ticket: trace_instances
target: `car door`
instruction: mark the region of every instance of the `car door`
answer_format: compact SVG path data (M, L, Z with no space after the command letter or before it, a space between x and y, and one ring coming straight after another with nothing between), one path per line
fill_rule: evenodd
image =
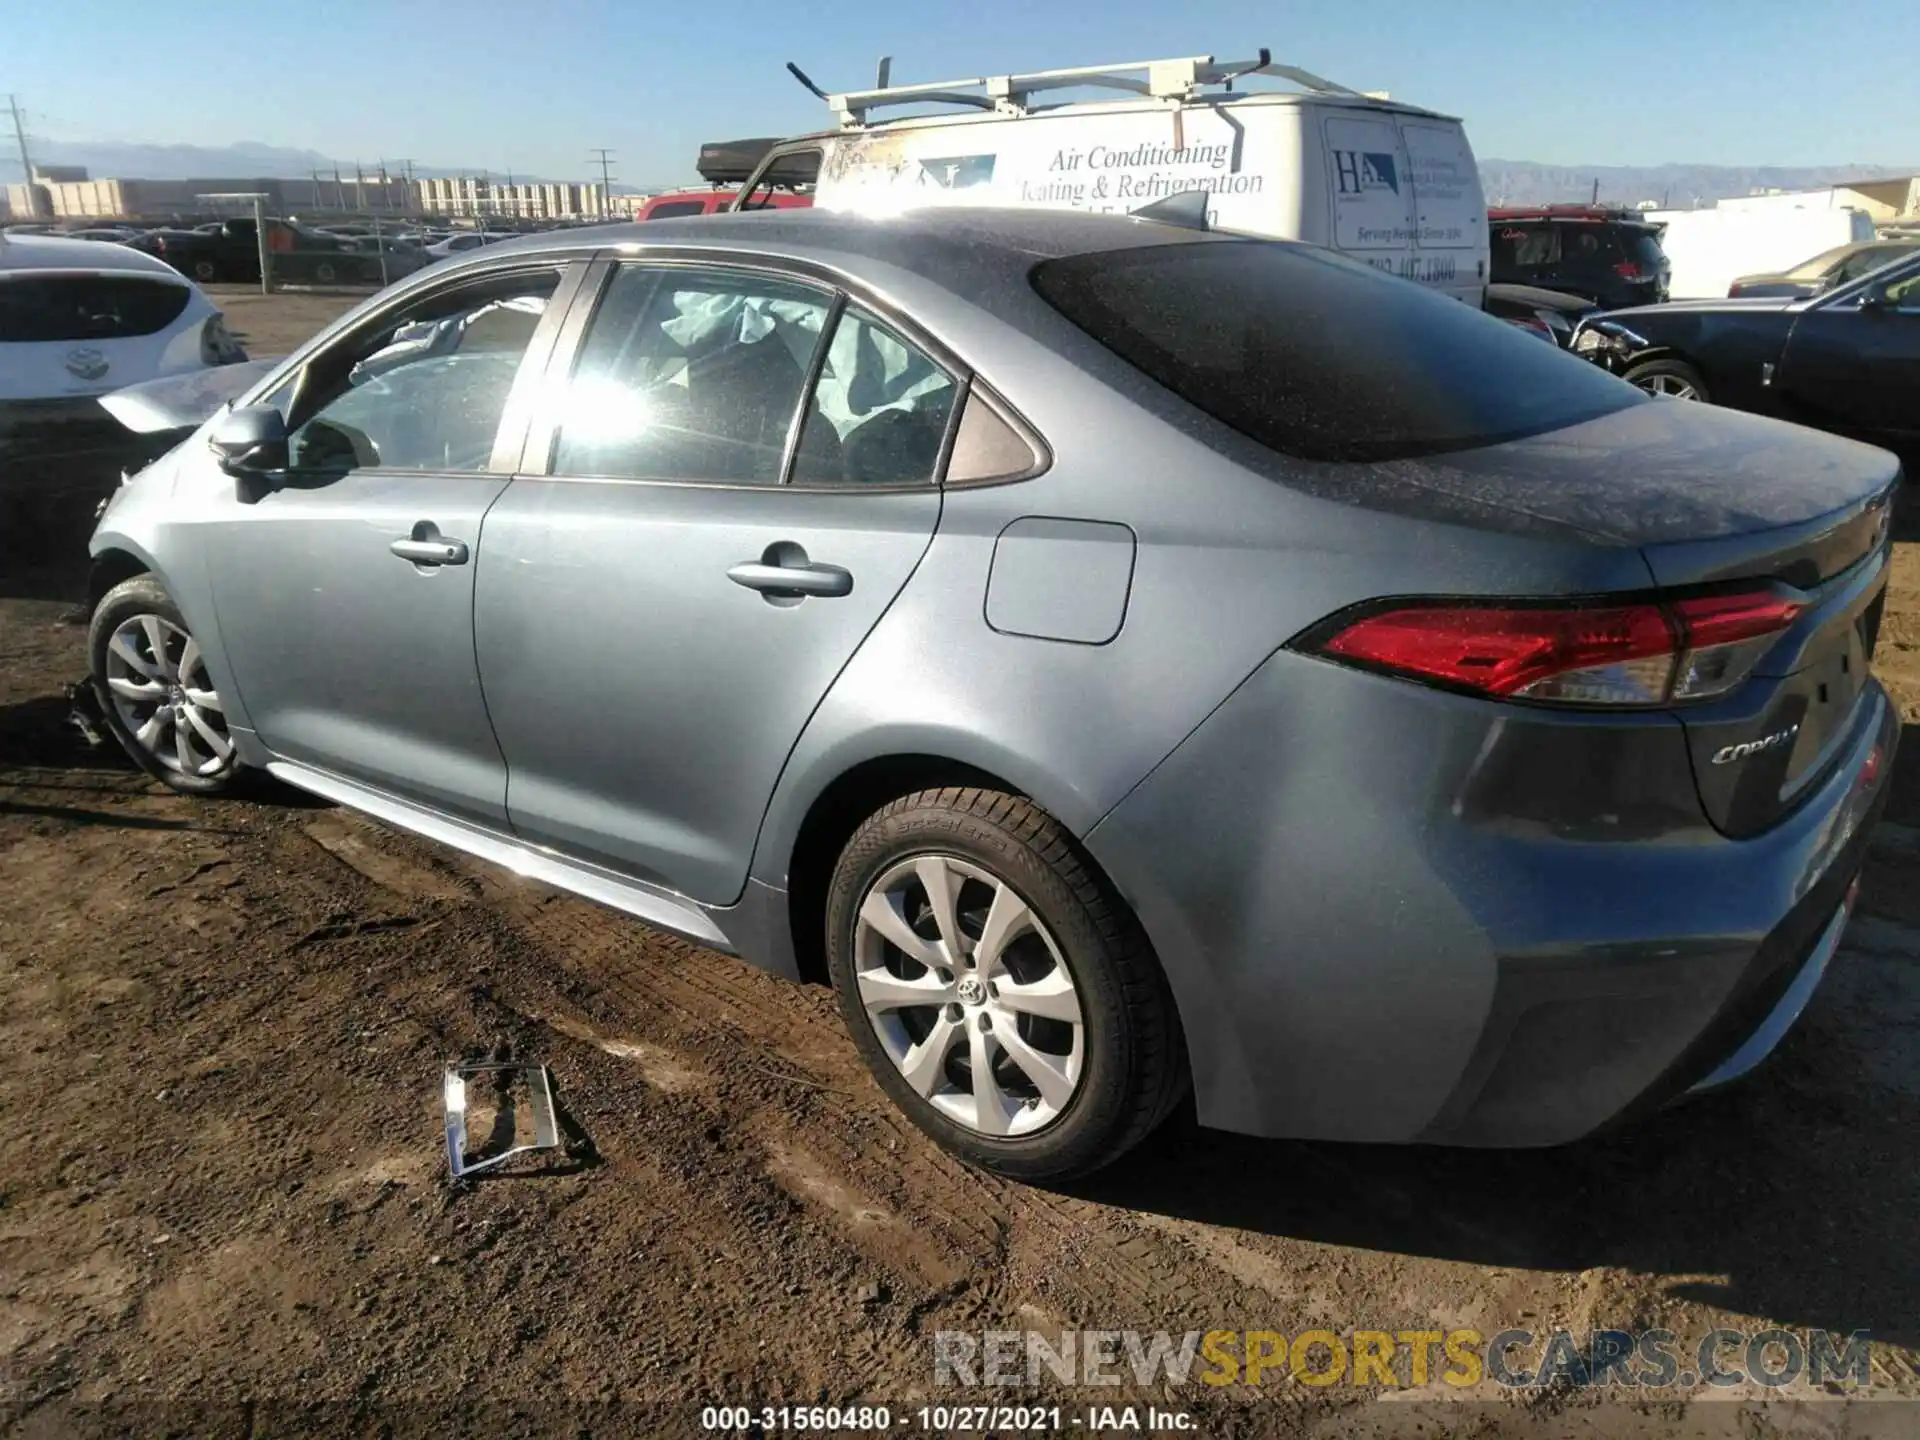
M912 573L936 528L941 498L934 480L960 386L957 372L826 287L757 269L634 264L614 268L579 342L568 381L547 386L548 408L529 433L527 466L490 513L474 614L480 669L509 776L508 811L520 837L706 903L730 904L742 890L758 826L787 756L815 707Z
M1803 313L1792 330L1774 382L1796 412L1812 423L1838 429L1897 437L1920 434L1920 259L1842 290ZM1871 291L1884 295L1884 303L1862 307L1861 299Z
M504 268L445 287L369 321L315 355L274 394L291 427L290 470L266 493L236 492L208 533L207 562L230 668L256 733L275 755L484 823L505 828L505 767L486 715L473 650L472 607L484 518L509 481L524 425L525 406L508 407L517 379L539 367L558 332L559 265Z

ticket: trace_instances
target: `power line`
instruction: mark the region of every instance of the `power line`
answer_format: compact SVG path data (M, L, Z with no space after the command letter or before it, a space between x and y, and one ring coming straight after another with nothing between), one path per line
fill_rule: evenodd
M27 215L29 219L38 218L38 194L34 183L35 171L29 152L26 132L18 103L17 95L9 95L9 106L23 171L24 192L27 200Z
M602 175L602 193L600 201L600 212L604 215L611 196L611 173L610 168L613 152L606 148L597 148L592 151L597 156Z

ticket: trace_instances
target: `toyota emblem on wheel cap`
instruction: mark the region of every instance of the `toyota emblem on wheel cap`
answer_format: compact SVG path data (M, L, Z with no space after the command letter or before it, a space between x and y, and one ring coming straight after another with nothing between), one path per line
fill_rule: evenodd
M64 359L64 365L68 372L79 379L89 381L97 380L105 375L110 367L108 360L97 348L81 347L68 352Z

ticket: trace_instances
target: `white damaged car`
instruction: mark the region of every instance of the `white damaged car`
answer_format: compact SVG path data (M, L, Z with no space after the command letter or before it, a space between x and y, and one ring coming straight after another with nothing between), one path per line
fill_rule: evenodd
M61 431L112 424L97 402L104 394L136 383L228 365L248 358L227 328L221 313L199 288L158 259L128 247L37 234L0 238L0 439L18 439L31 433L56 442Z

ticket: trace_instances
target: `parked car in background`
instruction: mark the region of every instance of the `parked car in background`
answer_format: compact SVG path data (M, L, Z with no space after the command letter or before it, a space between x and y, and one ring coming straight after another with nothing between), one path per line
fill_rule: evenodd
M1580 297L1529 286L1495 283L1488 285L1483 308L1489 313L1564 348L1569 347L1579 321L1598 309L1591 302Z
M373 283L390 283L433 263L434 257L423 247L409 240L370 235L347 237L348 252L360 260L358 266L349 268L347 277Z
M449 234L433 240L424 247L426 254L433 260L445 259L511 237L510 232L494 232L468 231Z
M126 227L91 227L62 232L63 238L94 242L117 243L125 244L138 237L142 232Z
M793 977L830 977L852 1039L884 1091L916 1124L969 1161L1023 1179L1057 1179L1113 1160L1193 1093L1202 1124L1263 1135L1488 1145L1551 1145L1746 1073L1786 1034L1840 942L1870 829L1886 801L1900 717L1869 670L1888 567L1891 455L1748 415L1654 401L1451 298L1323 249L1125 217L1000 208L861 217L813 209L564 232L450 260L377 297L271 370L204 429L116 492L94 533L90 665L109 728L143 768L183 793L220 792L247 766Z
M189 231L162 230L152 237L152 251L170 265L203 284L226 282L250 283L259 281L259 236L253 219L245 217L212 222ZM269 219L267 241L276 279L300 283L332 284L364 278L364 266L344 259L354 251L346 238L280 219Z
M9 235L0 240L0 428L14 434L27 427L105 421L96 397L135 382L230 364L247 358L205 293L160 262L129 247L47 235Z
M1582 322L1572 348L1654 395L1715 403L1905 447L1920 437L1920 254L1816 297L1676 301L1659 306L1608 312Z
M730 209L738 191L732 188L716 188L708 190L672 191L651 197L636 210L633 217L636 222L721 213ZM754 208L803 208L813 205L812 195L785 191L763 197L763 203Z
M1660 245L1658 227L1641 221L1635 212L1598 206L1554 205L1541 207L1498 207L1488 210L1492 282L1523 285L1570 294L1608 309L1666 300L1669 266Z
M123 433L98 401L115 388L156 378L211 374L246 358L214 305L198 288L157 260L125 246L47 235L10 235L0 238L0 567L35 560L21 548L41 544L50 523L80 525L122 465L136 465L160 452L149 443Z
M1729 298L1802 297L1815 295L1861 278L1882 267L1910 255L1920 254L1920 235L1912 238L1880 240L1835 247L1781 273L1748 275L1735 280L1728 290Z

